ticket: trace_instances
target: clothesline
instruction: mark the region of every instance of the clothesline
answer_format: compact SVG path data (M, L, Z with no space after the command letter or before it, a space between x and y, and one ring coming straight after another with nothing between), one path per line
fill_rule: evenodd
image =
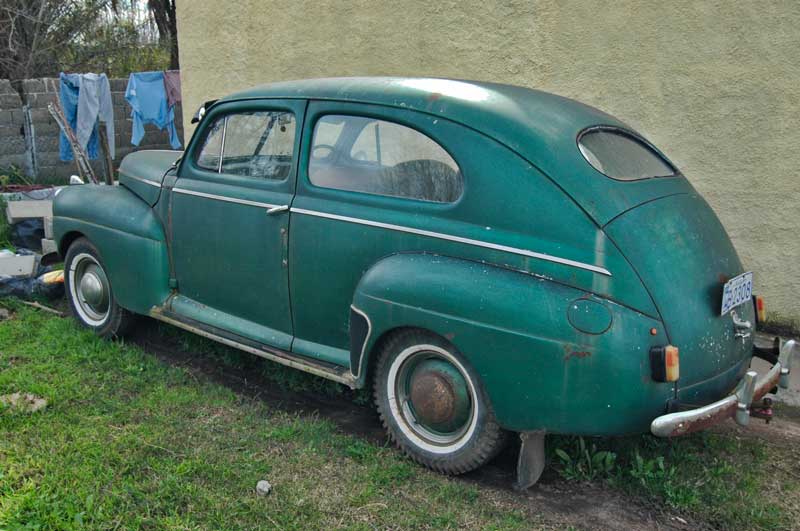
M78 73L67 74L62 72L59 77L60 82L59 95L64 114L78 141L92 160L98 158L98 126L101 122L105 124L110 156L114 158L116 149L113 107L109 82L106 74ZM173 150L182 147L174 122L174 105L181 101L180 71L154 71L150 72L131 73L124 97L131 108L132 127L131 143L138 146L144 135L144 126L149 123L168 133ZM62 131L59 144L60 159L66 162L73 159L72 150L66 137Z

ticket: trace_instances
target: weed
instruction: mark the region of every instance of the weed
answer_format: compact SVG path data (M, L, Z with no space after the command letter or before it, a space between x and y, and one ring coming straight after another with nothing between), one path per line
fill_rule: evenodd
M589 448L583 437L576 437L572 446L565 449L560 447L555 449L555 453L560 460L562 465L560 471L561 475L567 479L573 480L590 481L595 479L608 477L615 469L616 454L606 450L598 450L593 442Z
M12 165L4 170L0 170L0 187L5 187L11 185L29 185L33 183L26 177L20 167Z

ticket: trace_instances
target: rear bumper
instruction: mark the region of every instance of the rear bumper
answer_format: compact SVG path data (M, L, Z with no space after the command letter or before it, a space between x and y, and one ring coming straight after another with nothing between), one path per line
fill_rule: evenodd
M734 418L738 424L746 426L749 421L751 404L759 400L777 387L788 388L792 359L796 352L800 356L800 344L791 339L780 346L776 362L767 373L760 375L755 371L749 371L739 383L732 394L715 402L699 408L662 415L653 420L651 424L651 432L658 437L673 437L704 429L730 417Z

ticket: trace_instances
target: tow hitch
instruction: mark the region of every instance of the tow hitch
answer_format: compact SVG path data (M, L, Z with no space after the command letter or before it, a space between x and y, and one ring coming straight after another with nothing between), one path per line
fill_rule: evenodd
M752 406L750 412L750 416L757 418L763 419L768 425L773 416L773 411L772 407L773 403L772 399L768 397L764 397L762 401L760 406Z

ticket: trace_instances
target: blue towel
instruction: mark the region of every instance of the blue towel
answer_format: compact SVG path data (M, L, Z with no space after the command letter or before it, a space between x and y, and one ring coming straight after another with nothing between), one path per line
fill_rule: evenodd
M76 132L79 95L81 78L80 74L66 74L62 72L60 75L60 100L67 122L72 129ZM97 159L98 155L98 129L96 123L89 138L86 150L87 154L90 159ZM69 161L73 160L73 153L65 134L60 132L59 147L60 160L65 161Z
M131 116L133 121L131 144L139 145L145 133L144 125L150 122L162 130L167 129L170 139L170 143L173 149L179 149L181 145L174 123L174 110L168 106L163 72L153 72L143 72L130 74L128 85L124 96L132 108Z

